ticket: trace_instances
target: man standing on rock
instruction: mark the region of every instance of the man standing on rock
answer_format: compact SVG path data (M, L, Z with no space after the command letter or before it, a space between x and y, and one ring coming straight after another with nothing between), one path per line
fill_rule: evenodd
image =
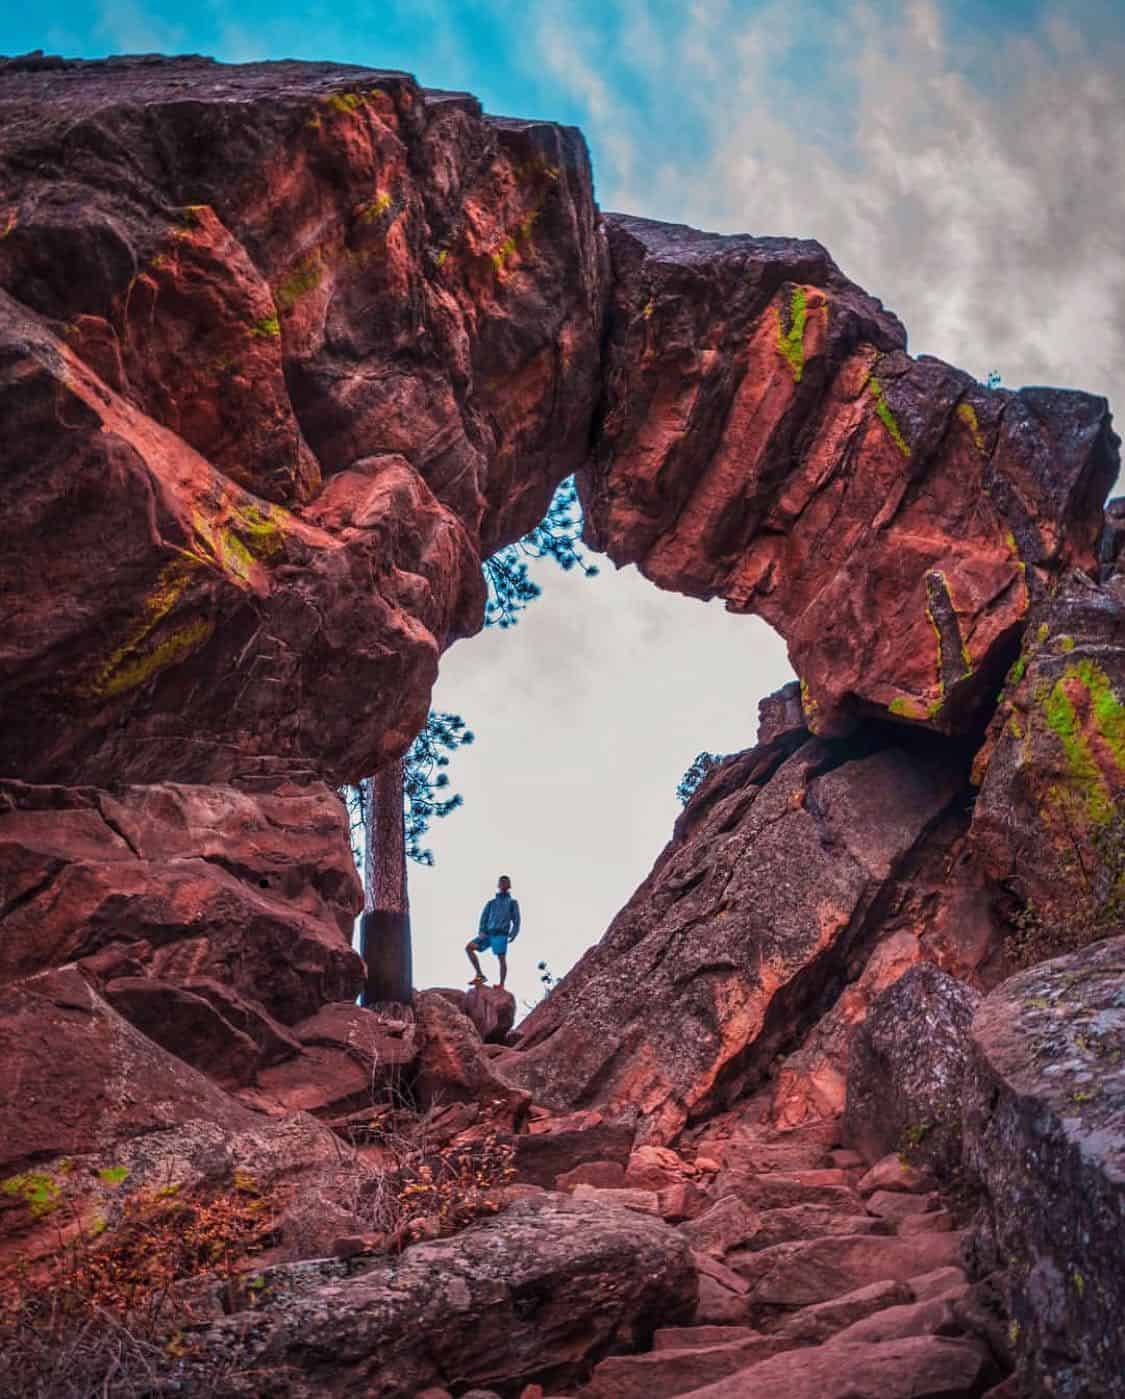
M499 985L503 989L506 980L508 943L516 938L520 929L520 911L518 903L510 894L511 882L508 876L502 874L498 881L498 893L484 905L480 920L478 935L466 945L465 949L475 972L472 984L487 984L476 952L491 949L498 959L500 972Z

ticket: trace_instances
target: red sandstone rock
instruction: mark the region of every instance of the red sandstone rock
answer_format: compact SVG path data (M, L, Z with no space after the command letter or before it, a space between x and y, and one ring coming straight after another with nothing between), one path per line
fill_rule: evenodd
M655 1191L633 1188L607 1189L585 1184L578 1184L571 1193L576 1200L613 1206L619 1206L642 1213L657 1216L661 1214L657 1195Z
M238 1094L242 1102L272 1114L300 1111L333 1118L391 1101L401 1101L409 1090L419 1053L413 1026L388 1025L386 1018L349 1001L325 1006L314 1015L291 1028L302 1049L300 1055L284 1063L259 1070L254 1086Z
M932 1337L919 1337L879 1344L854 1344L832 1343L819 1347L789 1351L724 1379L689 1392L692 1399L784 1399L966 1399L978 1393L989 1373L989 1360L980 1347L968 1341Z
M0 1139L0 1168L6 1178L31 1161L108 1149L125 1140L169 1128L189 1119L215 1123L231 1131L248 1127L254 1117L197 1070L162 1049L114 1011L73 968L29 978L0 989L0 1118L5 1123Z
M762 614L787 639L794 667L804 682L805 713L815 733L842 733L865 711L955 730L989 701L1033 594L1065 565L1092 566L1102 500L1118 468L1106 401L1081 394L1047 390L991 391L934 358L909 359L899 321L841 275L823 248L809 241L722 236L615 214L607 219L614 277L604 422L595 446L588 493L591 539L619 564L634 563L660 586L702 597L723 596L731 609Z
M261 1374L283 1365L290 1399L361 1393L373 1399L398 1399L439 1383L463 1394L475 1386L495 1387L514 1395L528 1382L545 1381L556 1394L610 1349L646 1342L659 1319L676 1325L687 1320L695 1301L695 1277L683 1239L660 1221L628 1211L578 1203L557 1195L520 1202L450 1238L416 1244L396 1259L312 1286L278 1306L231 1317L192 1334L203 1352L231 1357L239 1370Z
M828 1300L878 1281L908 1281L913 1275L954 1264L959 1255L960 1236L952 1234L921 1235L907 1240L892 1237L836 1236L798 1243L782 1244L757 1252L733 1256L731 1266L751 1284L751 1300L756 1306L794 1308Z
M1095 904L1116 875L1106 854L1099 854L1098 837L1113 820L1125 821L1125 570L1120 569L1099 586L1079 572L1065 578L1054 597L1035 609L973 771L980 790L974 809L971 839L985 872L1017 893L1020 906L1030 902L1048 930L1055 924L1060 930L1053 939L1048 931L1040 956L1068 951L1061 928L1075 923L1077 909ZM1104 919L1097 935L1106 936L1118 931Z
M935 1188L936 1183L932 1175L924 1169L914 1165L895 1151L877 1160L857 1183L857 1189L861 1195L873 1194L878 1191L903 1191L913 1193L927 1193Z
M517 1009L515 997L503 987L473 986L464 995L462 1010L474 1024L483 1042L487 1044L504 1044L515 1022Z
M879 1217L892 1221L900 1222L908 1217L923 1214L935 1207L936 1196L910 1194L898 1191L877 1190L865 1200L864 1205L868 1212Z
M196 58L143 63L5 67L0 76L0 411L11 430L2 585L22 598L0 651L0 683L9 720L0 739L0 770L50 780L227 779L254 752L357 778L404 748L423 721L439 648L481 625L480 557L537 522L555 484L583 456L597 390L604 263L584 142L573 128L485 117L471 96L424 92L406 75L320 65L221 67ZM27 543L47 535L56 547L33 561Z
M916 1336L954 1336L962 1334L964 1329L955 1316L953 1302L968 1292L968 1284L963 1284L946 1295L924 1301L889 1307L855 1323L839 1333L838 1339L841 1343L850 1342L876 1343Z
M577 1166L570 1170L562 1173L554 1179L554 1189L567 1193L579 1185L588 1185L603 1189L619 1189L624 1187L626 1183L625 1171L620 1163L608 1161L592 1161ZM661 1213L664 1218L668 1217L662 1207Z
M658 1191L658 1204L661 1217L669 1222L678 1223L697 1218L706 1211L710 1203L709 1196L691 1182L683 1182Z
M614 1162L623 1168L629 1158L633 1140L633 1130L624 1124L606 1124L523 1135L517 1138L515 1164L520 1178L549 1188L564 1172L595 1162Z
M907 1283L882 1280L829 1300L802 1308L786 1318L776 1333L802 1345L818 1345L867 1317L911 1302L915 1296Z
M653 1336L653 1351L690 1349L722 1344L730 1342L751 1339L760 1334L749 1327L731 1326L701 1325L690 1327L675 1327L658 1329Z
M960 1168L962 1091L971 1019L981 997L972 989L929 964L915 965L876 999L850 1046L846 1109L841 1127L845 1139L872 1164L890 1152L905 1152L911 1164L946 1177Z
M362 983L362 963L350 946L350 928L358 900L358 885L339 798L322 784L277 783L262 792L171 784L116 789L34 787L0 782L0 854L7 890L0 942L0 983L101 951L117 953L162 982L186 986L202 977L223 983L283 1021L299 1019L327 1001L352 996ZM122 974L111 962L102 967L105 976Z
M589 1382L580 1392L581 1399L664 1399L685 1393L732 1374L791 1347L785 1340L772 1336L752 1335L748 1338L715 1345L675 1349L664 1348L640 1355L609 1357L596 1366Z
M681 819L680 833L602 940L524 1022L518 1057L505 1066L505 1076L554 1109L596 1104L612 1111L641 1109L641 1140L668 1141L688 1119L735 1097L765 1071L779 1044L814 1023L825 978L840 974L855 943L876 941L883 914L878 895L889 891L900 866L951 798L956 780L946 757L886 748L853 757L813 739L774 770L770 764L735 794L704 783ZM752 772L756 750L736 761Z
M423 1109L448 1103L477 1103L491 1123L510 1128L518 1126L525 1117L530 1100L529 1095L511 1087L493 1073L474 1025L441 995L433 992L415 992L417 1065L412 1084L413 1097ZM552 1173L551 1179L540 1183L550 1185L555 1177Z
M105 997L115 1010L162 1047L207 1074L225 1087L233 1087L252 1080L259 1061L258 1047L251 1037L233 1026L204 998L154 978L126 977L112 980L104 988Z

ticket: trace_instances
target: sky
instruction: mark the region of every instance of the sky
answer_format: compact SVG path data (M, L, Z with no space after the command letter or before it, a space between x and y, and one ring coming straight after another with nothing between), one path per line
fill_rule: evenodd
M203 52L230 62L296 56L408 70L427 86L472 90L489 111L578 124L590 144L601 206L721 231L816 237L844 270L902 317L914 352L939 355L982 379L995 370L1007 387L1043 383L1086 388L1121 404L1125 352L1125 0L899 0L521 0L336 0L299 4L270 0L58 0L44 12L11 4L0 13L0 54L40 48L86 58L127 51ZM733 751L754 741L757 700L790 677L782 644L763 623L655 590L634 573L605 563L596 580L540 567L544 593L517 628L461 642L444 659L434 706L463 714L479 738L449 768L466 804L432 832L435 868L411 873L417 984L458 984L468 968L461 950L499 873L510 873L525 913L525 934L514 950L512 987L524 1005L539 996L538 960L560 975L599 936L649 868L672 829L677 779L699 750Z

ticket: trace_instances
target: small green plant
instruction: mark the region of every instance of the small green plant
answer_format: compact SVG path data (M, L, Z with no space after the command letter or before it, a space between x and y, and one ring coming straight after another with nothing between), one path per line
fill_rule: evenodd
M1052 826L1061 845L1058 855L1059 877L1041 905L1025 897L1008 920L1010 930L1005 942L1005 953L1016 970L1072 952L1119 932L1125 924L1125 798L1107 806L1105 819L1091 825L1085 807L1062 793L1052 809Z

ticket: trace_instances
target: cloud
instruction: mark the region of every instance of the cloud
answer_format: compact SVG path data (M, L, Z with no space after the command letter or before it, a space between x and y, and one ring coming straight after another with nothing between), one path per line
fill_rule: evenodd
M715 229L817 237L846 272L902 315L915 352L934 353L982 377L995 368L1008 386L1051 382L1120 398L1125 360L1125 241L1125 43L1069 9L1050 8L1033 28L967 30L954 6L916 0L895 12L863 2L834 7L808 0L746 8L700 0L680 12L679 29L658 46L644 36L609 53L603 37L575 28L564 52L554 46L560 20L540 27L543 60L585 110L603 205ZM641 84L643 103L623 89Z

